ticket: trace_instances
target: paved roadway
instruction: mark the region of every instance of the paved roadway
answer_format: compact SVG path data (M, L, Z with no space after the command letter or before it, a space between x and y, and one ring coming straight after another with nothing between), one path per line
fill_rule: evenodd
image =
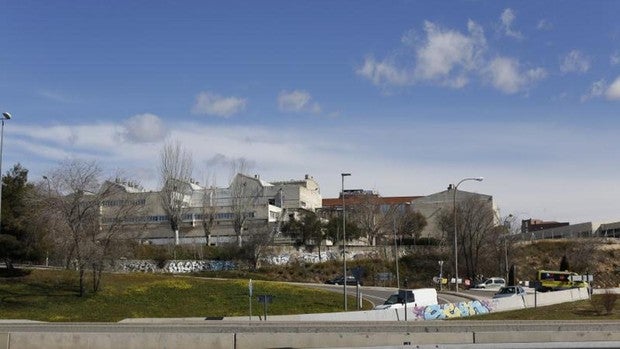
M397 288L387 287L360 286L360 290L363 298L369 301L375 305L383 304L390 295L397 293ZM462 292L461 294L447 293L438 293L438 304L452 303L456 303L464 301L468 301L474 299L480 299L489 298L494 294L487 292L478 293ZM312 284L306 284L304 285L325 289L336 292L342 292L344 286L340 285ZM351 296L356 296L356 286L347 286L347 294Z

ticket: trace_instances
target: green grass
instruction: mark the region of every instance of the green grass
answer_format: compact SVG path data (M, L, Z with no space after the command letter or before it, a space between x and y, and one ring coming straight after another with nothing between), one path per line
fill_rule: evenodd
M248 280L211 280L148 274L108 274L104 276L101 290L97 294L89 293L83 297L78 297L76 272L68 271L32 270L29 274L7 277L0 277L0 319L25 319L45 321L69 321L73 322L104 321L118 321L125 318L148 317L172 317L245 316L249 314ZM256 295L265 294L275 295L273 303L269 304L268 315L333 312L342 310L342 298L340 294L323 290L305 288L276 282L260 281L253 281L254 291L253 308L254 316L262 312L262 305L256 301ZM371 304L364 304L368 309Z
M607 314L601 303L603 295L594 295L592 299L541 307L501 312L493 312L488 314L458 319L473 320L620 320L620 301L617 301L615 306L611 314ZM601 312L597 313L596 308Z

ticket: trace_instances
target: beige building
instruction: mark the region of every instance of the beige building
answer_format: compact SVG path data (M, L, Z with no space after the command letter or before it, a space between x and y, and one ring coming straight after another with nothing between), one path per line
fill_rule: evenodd
M440 240L444 238L444 232L439 228L437 220L442 210L453 210L455 198L457 205L472 198L476 198L489 205L489 208L496 212L492 196L488 195L458 190L455 197L455 191L450 186L450 189L426 196L408 196L386 197L380 196L376 193L371 191L357 190L351 190L345 191L345 205L352 206L359 204L360 198L369 195L374 197L379 209L385 212L390 207L396 206L419 212L426 218L427 224L420 234L420 238L428 238ZM327 213L341 211L342 203L342 197L338 198L329 198L323 199L323 211Z
M173 189L168 195L172 195L174 199L182 203L181 216L178 232L172 230L169 217L162 203L163 191L145 191L131 184L119 181L106 183L119 189L119 200L108 200L102 204L102 224L111 224L110 212L127 200L140 206L139 214L124 219L123 234L129 238L152 244L201 244L218 245L237 242L237 236L233 227L234 219L242 215L246 220L244 235L251 234L254 228L266 226L270 223L275 223L300 210L313 211L320 207L322 200L318 184L309 174L300 180L269 182L263 180L258 176L249 176L237 173L227 188L206 188L197 184L178 181L170 185ZM286 217L282 216L282 211L286 212ZM206 224L211 229L205 229Z

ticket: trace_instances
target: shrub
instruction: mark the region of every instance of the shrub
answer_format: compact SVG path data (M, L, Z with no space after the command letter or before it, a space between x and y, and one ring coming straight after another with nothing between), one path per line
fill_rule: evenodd
M604 315L602 314L608 315L612 314L615 306L615 304L618 298L618 294L614 293L610 291L606 291L606 292L600 295L594 296L591 299L591 303L597 315Z

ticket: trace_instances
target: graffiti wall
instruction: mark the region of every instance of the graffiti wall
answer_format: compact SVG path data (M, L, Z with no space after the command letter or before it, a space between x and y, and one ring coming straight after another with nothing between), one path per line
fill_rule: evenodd
M438 320L454 318L471 316L475 315L486 314L492 311L494 307L493 301L481 301L475 300L475 301L441 304L414 308L413 311L415 318L419 320Z
M234 270L236 267L234 263L230 261L210 260L196 260L170 261L166 262L163 268L159 268L156 262L151 260L125 260L120 262L116 266L116 271L127 272L147 272L184 273L188 273L206 271L211 271Z

